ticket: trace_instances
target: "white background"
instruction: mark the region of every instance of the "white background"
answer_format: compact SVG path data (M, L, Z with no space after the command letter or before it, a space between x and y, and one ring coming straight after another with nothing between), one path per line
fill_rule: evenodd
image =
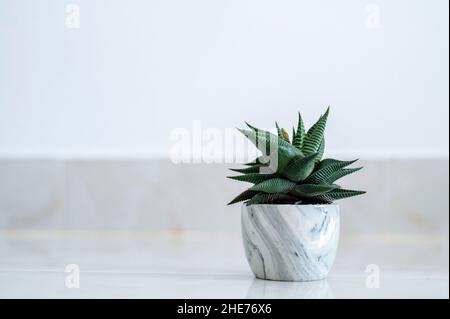
M73 298L132 297L165 298L309 298L319 297L448 298L449 259L448 68L449 0L5 0L0 0L0 257L0 292L0 298ZM170 136L175 128L191 129L198 119L204 127L230 128L243 125L244 119L260 127L269 127L276 118L284 126L293 125L300 109L309 124L329 105L333 106L327 133L327 151L340 159L363 158L356 164L366 168L342 181L345 188L366 190L368 194L338 202L342 213L339 251L329 282L280 284L254 280L245 260L240 233L240 205L225 206L247 186L225 178L233 165L176 165L167 159L171 147ZM80 289L65 289L66 264L79 264L82 273ZM73 2L81 9L81 29L66 28L66 6ZM381 272L381 289L366 289L367 265L378 265Z
M5 156L86 156L90 154L130 156L141 154L166 156L170 148L170 131L177 127L192 128L192 120L201 120L205 127L225 128L239 126L246 120L262 127L272 126L275 119L288 128L295 123L297 110L301 110L310 124L330 104L332 109L327 138L329 152L347 152L379 157L400 156L448 156L448 54L448 0L400 0L378 1L346 0L273 1L263 0L199 0L129 1L107 0L74 1L81 10L80 29L66 28L66 1L0 0L0 155ZM380 27L375 29L378 9Z

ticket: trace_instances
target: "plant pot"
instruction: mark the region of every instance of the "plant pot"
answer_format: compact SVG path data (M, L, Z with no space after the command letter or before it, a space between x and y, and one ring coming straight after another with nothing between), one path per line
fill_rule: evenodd
M338 205L249 205L243 204L241 222L244 247L248 262L255 276L261 279L281 281L307 281L320 280L326 278L333 263L336 254L339 238L340 218Z

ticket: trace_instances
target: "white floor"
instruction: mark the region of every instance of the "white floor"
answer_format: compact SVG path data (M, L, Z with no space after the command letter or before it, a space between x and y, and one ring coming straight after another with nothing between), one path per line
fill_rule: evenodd
M195 233L183 234L170 233L164 234L105 232L10 232L0 231L0 298L449 298L448 238L440 239L414 237L346 238L341 239L340 249L332 272L327 280L303 283L261 281L253 278L245 259L239 236ZM80 288L67 288L66 283L73 284L74 272L65 273L68 264L76 264L80 270Z

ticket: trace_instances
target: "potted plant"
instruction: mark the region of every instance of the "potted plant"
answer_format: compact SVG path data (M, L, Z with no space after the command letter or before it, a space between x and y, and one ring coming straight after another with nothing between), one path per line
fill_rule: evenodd
M229 203L243 202L241 219L244 248L250 267L257 278L270 280L289 281L312 281L326 278L332 265L337 249L339 235L340 217L339 206L334 201L362 194L366 192L344 189L335 183L339 179L362 168L347 168L356 161L342 161L330 158L322 159L325 146L324 133L329 112L329 108L307 132L300 113L297 128L293 130L292 140L287 132L276 124L277 134L261 130L247 123L248 129L240 130L263 154L254 161L246 164L246 168L232 170L242 175L228 177L238 181L254 184Z

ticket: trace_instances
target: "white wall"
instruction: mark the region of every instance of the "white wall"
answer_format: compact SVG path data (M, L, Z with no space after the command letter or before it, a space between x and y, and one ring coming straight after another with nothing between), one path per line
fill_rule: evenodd
M449 4L447 0L372 0L290 0L162 0L158 1L74 0L81 10L80 29L69 29L65 25L67 0L0 0L0 152L1 156L69 154L73 156L117 152L121 154L167 154L170 147L170 132L175 127L191 128L193 120L202 120L203 126L220 128L240 126L245 119L263 127L270 126L275 118L288 127L296 120L296 110L302 110L310 123L329 104L333 106L328 133L328 146L331 152L352 152L380 156L402 155L413 156L448 156L449 52L448 42ZM380 18L377 26L377 9Z

